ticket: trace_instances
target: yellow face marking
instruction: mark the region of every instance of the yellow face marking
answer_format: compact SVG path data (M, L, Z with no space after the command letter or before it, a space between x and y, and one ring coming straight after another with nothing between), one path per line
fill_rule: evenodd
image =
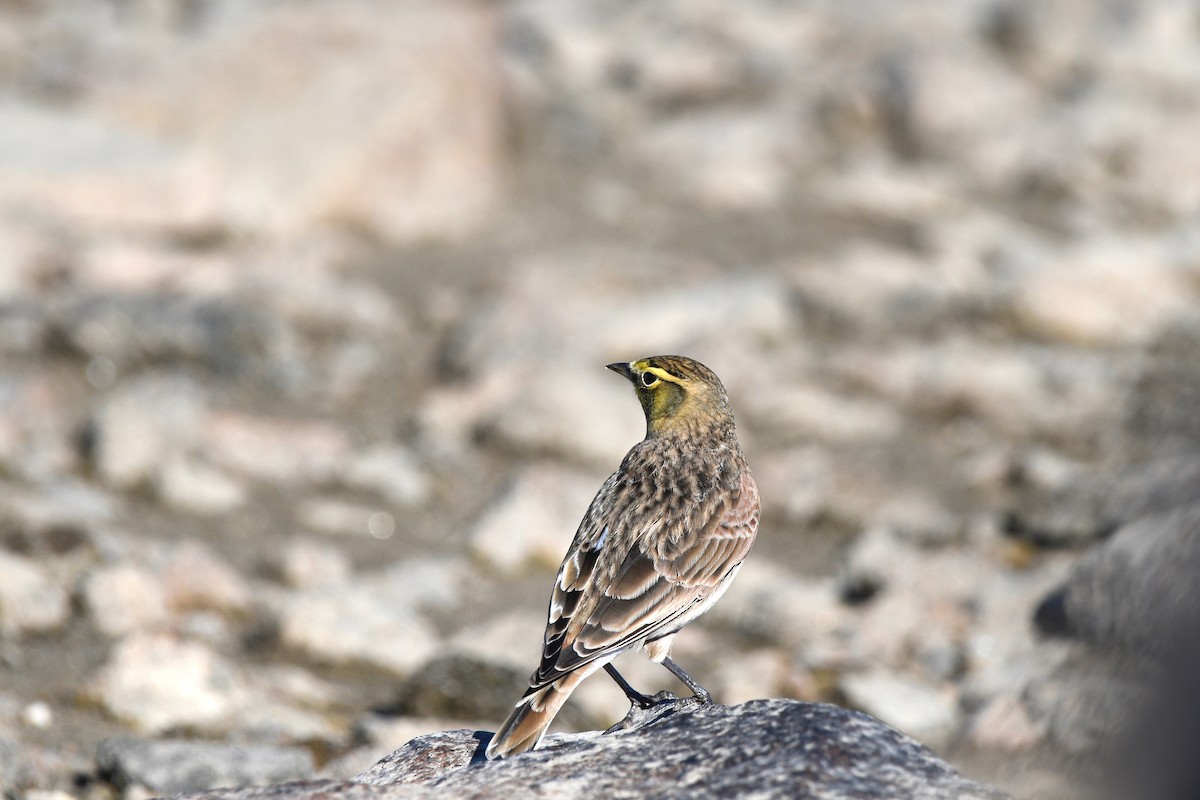
M654 376L660 380L677 384L682 386L683 380L658 367L650 366L647 361L643 360L633 364L634 370L639 373L639 379L642 374L649 374ZM648 385L642 384L645 388L652 388L657 385L657 381Z

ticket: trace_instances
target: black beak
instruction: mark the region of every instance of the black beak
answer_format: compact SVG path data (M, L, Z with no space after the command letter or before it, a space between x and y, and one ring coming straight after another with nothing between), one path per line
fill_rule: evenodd
M635 378L635 375L631 367L630 363L624 362L618 362L614 363L606 364L606 368L613 371L629 380L633 382Z

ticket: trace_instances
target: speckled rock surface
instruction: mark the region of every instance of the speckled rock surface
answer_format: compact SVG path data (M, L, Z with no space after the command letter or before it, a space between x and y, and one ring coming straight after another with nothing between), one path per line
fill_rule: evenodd
M923 799L1002 800L1008 795L967 780L918 742L864 714L835 706L782 700L759 700L732 707L720 705L698 708L686 701L650 712L627 728L604 736L571 736L551 739L538 751L507 760L487 763L480 756L491 734L466 730L443 732L417 738L350 783L308 783L191 795L194 800L246 800L266 797L344 800L360 797L503 798L665 798L789 797L816 800ZM376 788L368 790L360 782L368 782Z

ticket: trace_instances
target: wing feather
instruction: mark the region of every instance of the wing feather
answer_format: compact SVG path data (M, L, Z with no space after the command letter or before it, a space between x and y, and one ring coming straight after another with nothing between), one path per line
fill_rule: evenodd
M742 563L756 537L759 517L758 490L748 470L743 470L740 486L732 496L716 497L698 506L687 518L688 526L673 539L658 534L650 537L642 531L609 530L613 519L629 519L630 514L604 514L610 519L603 534L610 542L633 541L633 545L607 581L597 570L601 548L590 549L600 538L593 529L599 527L588 512L556 582L541 664L530 680L533 692L587 663L640 642L670 634L689 621L688 612L722 586L733 570ZM610 485L606 484L592 505L599 506Z

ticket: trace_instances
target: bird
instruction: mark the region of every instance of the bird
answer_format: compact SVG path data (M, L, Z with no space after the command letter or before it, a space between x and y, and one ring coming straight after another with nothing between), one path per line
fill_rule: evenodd
M759 492L739 442L727 392L716 374L703 364L684 356L664 355L605 365L631 382L646 417L646 438L634 445L589 504L553 583L540 661L524 694L485 748L488 760L510 757L537 747L557 712L582 681L603 667L634 705L648 709L658 701L635 690L610 663L621 653L643 647L651 660L664 666L689 689L700 704L711 704L711 695L670 657L669 652L675 634L710 608L729 587L756 539L760 516Z

